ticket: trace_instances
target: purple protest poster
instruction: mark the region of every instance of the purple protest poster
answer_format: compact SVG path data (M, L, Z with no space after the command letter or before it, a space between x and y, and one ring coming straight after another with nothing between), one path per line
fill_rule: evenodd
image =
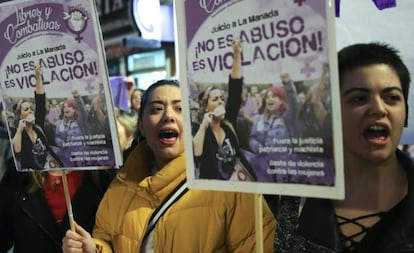
M1 93L7 115L9 135L17 170L22 171L74 170L119 167L121 162L120 150L117 135L110 89L103 48L99 22L97 18L94 1L90 0L56 0L52 1L42 0L12 1L1 4L0 23L0 74Z
M185 147L187 156L187 175L190 188L289 195L340 199L344 197L342 139L335 37L335 10L333 1L260 0L254 1L242 0L208 1L187 0L176 2L177 28L180 78L184 109Z

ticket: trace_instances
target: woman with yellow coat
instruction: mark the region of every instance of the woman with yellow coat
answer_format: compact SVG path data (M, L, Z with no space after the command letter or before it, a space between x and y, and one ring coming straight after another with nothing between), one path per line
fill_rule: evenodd
M190 189L171 205L155 224L152 230L148 229L148 224L154 212L166 199L170 199L171 192L186 179L185 167L184 140L181 107L181 97L178 82L170 80L161 80L149 87L142 98L139 116L139 132L145 139L132 152L112 183L100 204L92 239L89 234L76 224L75 231L67 231L62 248L65 253L74 252L167 252L191 253L202 252L255 252L256 243L255 224L254 195L244 193L196 190ZM273 252L273 237L276 223L267 205L263 201L263 226L264 252Z

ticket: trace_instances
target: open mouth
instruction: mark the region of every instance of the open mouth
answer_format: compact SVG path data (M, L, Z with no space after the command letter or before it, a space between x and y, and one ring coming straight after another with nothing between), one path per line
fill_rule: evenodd
M389 136L389 129L386 127L382 125L373 125L366 129L365 130L363 134L365 138L370 139L384 139Z
M172 130L168 129L170 130L161 131L159 135L160 138L163 139L174 139L178 137L178 132L174 130Z

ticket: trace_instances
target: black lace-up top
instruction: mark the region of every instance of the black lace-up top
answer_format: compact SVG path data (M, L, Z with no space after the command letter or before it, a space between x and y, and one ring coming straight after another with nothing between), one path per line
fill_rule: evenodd
M400 212L404 206L407 201L406 197L402 200L395 206L387 212L379 212L361 216L353 218L348 218L337 215L336 216L337 223L341 231L341 227L351 224L360 227L359 231L351 235L347 236L340 232L341 239L344 253L350 253L369 252L374 246L376 242L381 241L385 233L393 223L393 221ZM379 221L372 226L368 227L364 226L362 221L368 219L375 217L379 217ZM358 241L357 238L363 236L362 240Z

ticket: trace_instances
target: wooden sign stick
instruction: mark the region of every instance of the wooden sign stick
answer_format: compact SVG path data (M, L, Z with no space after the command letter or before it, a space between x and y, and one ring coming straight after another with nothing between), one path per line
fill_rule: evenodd
M72 210L70 194L66 176L67 172L66 170L63 170L62 177L63 184L65 197L67 208L69 221L71 230L74 231L75 231L74 219Z

